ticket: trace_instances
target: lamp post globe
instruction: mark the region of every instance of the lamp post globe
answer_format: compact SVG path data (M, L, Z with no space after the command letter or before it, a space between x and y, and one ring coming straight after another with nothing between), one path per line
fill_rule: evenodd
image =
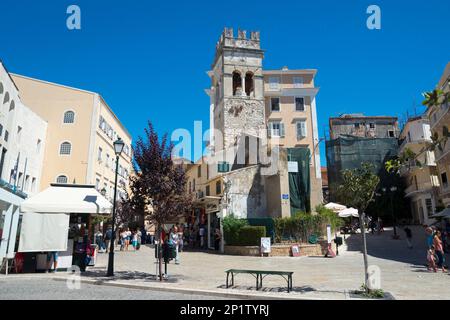
M125 144L121 138L118 138L113 144L116 157L115 179L114 190L113 204L112 213L112 236L109 255L108 259L108 263L107 276L111 277L114 276L114 247L116 231L115 229L116 217L116 210L117 188L117 183L119 163L120 154L121 154L124 148Z

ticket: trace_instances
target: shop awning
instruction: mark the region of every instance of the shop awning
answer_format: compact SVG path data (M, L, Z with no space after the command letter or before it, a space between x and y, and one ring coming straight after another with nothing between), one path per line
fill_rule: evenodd
M97 192L94 186L90 185L51 184L49 188L26 200L20 205L20 209L23 213L22 225L19 246L19 252L34 252L65 251L67 247L70 213L101 214L109 214L112 209L112 205L107 199Z
M112 204L96 190L93 185L81 185L59 184L52 184L48 188L23 202L20 207L22 212L45 213L45 214L56 213L78 213L101 214L110 214L112 210Z

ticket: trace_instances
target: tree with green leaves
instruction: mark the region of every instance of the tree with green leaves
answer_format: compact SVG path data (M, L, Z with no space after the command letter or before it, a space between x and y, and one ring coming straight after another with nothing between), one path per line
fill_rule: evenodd
M370 203L373 201L377 187L380 181L379 177L374 172L374 166L369 163L362 163L361 168L343 170L341 173L342 177L342 183L338 186L337 195L339 201L348 207L352 207L358 210L359 214L363 248L362 249L364 261L365 277L365 287L368 294L369 289L368 282L368 269L367 248L365 226L365 211Z
M411 149L407 148L395 158L390 160L385 163L386 170L389 172L399 173L402 168L409 169L414 166L422 167L422 164L420 160L421 155L429 151L434 151L438 148L441 152L444 148L450 135L449 129L447 126L443 126L441 135L436 131L431 137L431 142L423 147L418 153L413 152ZM421 103L428 108L444 105L448 106L450 102L450 92L444 92L438 89L436 89L430 92L423 93L425 100Z

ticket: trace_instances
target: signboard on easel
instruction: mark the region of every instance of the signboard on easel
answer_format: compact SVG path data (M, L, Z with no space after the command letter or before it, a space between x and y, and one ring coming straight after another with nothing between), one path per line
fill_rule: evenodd
M271 251L271 238L269 237L265 237L261 238L261 244L260 251L261 249L261 254L269 254Z

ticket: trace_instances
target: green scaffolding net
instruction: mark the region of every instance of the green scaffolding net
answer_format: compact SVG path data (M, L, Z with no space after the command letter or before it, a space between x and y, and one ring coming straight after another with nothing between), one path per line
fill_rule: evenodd
M310 149L301 147L299 148L287 148L288 156L288 161L297 162L298 172L289 172L289 181L291 216L300 211L307 212L311 212L310 203Z
M337 139L326 141L326 152L328 176L328 180L330 188L330 196L333 196L334 190L341 181L341 170L360 168L363 162L365 162L373 164L375 172L383 180L388 179L384 167L386 161L397 155L398 147L398 140L395 138L368 138L342 135Z

